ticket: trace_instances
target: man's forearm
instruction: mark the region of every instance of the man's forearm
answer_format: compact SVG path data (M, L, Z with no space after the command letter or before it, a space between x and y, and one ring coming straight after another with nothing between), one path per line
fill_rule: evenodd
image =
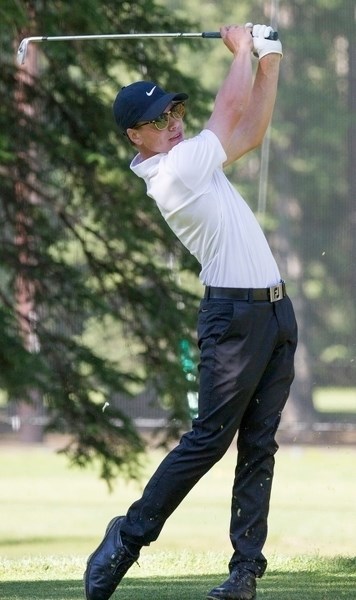
M261 59L258 66L249 104L238 124L231 139L230 151L228 154L228 160L226 164L233 162L251 150L259 146L262 142L273 113L276 98L279 72L280 62L280 55L276 54L269 54Z
M269 54L261 59L259 63L249 105L245 114L246 120L250 120L250 134L254 145L258 146L262 141L272 117L276 99L280 64L281 57L277 54Z
M252 68L250 52L247 48L243 51L240 51L234 58L228 74L223 83L216 97L215 104L215 110L226 116L226 113L232 112L236 114L236 124L249 105L251 100L252 84Z
M224 42L227 47L232 53L234 57L228 73L219 90L216 97L213 112L207 124L207 128L213 131L219 138L225 150L230 146L231 133L235 130L239 121L245 112L251 100L251 96L253 77L251 60L252 42L250 31L243 27L231 26L221 28L221 34Z

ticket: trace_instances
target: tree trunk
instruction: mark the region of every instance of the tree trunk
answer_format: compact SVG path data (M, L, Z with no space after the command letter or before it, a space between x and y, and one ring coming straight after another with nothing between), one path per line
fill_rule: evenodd
M39 351L39 342L36 332L36 323L38 318L35 303L35 293L37 282L31 280L29 273L34 260L31 254L31 249L35 236L31 231L31 219L28 208L32 204L38 202L37 195L30 191L27 179L31 175L19 173L14 191L17 206L16 223L16 236L15 243L18 249L18 261L19 267L15 284L16 314L17 312L19 330L25 347L28 352L34 353ZM26 401L22 400L18 403L18 413L20 426L19 433L20 441L24 443L40 443L43 439L43 426L41 420L43 405L42 399L37 389L30 389ZM29 44L26 68L19 68L17 76L18 84L16 94L16 100L20 116L28 123L29 117L33 118L36 109L27 101L24 89L26 85L31 85L33 76L37 74L37 64L36 49L34 44ZM27 151L31 161L35 160L37 152L29 147Z
M351 289L354 293L356 289L356 268L355 264L356 250L356 237L355 233L356 219L356 146L356 124L355 117L356 95L356 41L355 37L356 15L354 3L350 1L350 13L349 17L350 29L348 33L348 54L349 60L348 83L348 112L350 119L350 123L348 129L348 138L347 142L348 152L348 187L350 207L350 213L349 226L352 230L349 232L350 238L350 255L353 259L350 264L353 265L350 275L350 281Z
M288 423L289 426L298 430L311 426L315 419L316 413L313 405L312 390L312 379L311 362L307 340L307 327L306 323L308 307L304 295L302 287L303 271L302 259L297 252L297 246L293 247L291 240L296 239L292 232L298 225L298 202L291 194L292 187L288 178L287 169L279 172L276 184L278 188L278 195L274 210L279 216L279 226L271 240L271 244L283 277L287 280L287 290L292 299L298 325L298 345L295 358L295 377L287 404L283 412L282 422ZM283 164L284 157L280 156L280 164Z

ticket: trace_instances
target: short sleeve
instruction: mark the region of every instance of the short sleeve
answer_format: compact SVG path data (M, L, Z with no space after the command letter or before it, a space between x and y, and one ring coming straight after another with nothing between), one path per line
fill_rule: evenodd
M219 139L211 130L203 130L200 134L179 144L170 151L166 158L166 163L165 168L172 171L176 177L180 179L184 186L193 191L197 191L204 192L205 187L209 185L214 172L217 168L221 168L227 157Z

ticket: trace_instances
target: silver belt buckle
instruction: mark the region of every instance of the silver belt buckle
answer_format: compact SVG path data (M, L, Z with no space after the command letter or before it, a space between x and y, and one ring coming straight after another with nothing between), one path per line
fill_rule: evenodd
M284 296L284 283L282 282L278 284L279 285L269 287L269 301L271 302L275 302L281 300Z

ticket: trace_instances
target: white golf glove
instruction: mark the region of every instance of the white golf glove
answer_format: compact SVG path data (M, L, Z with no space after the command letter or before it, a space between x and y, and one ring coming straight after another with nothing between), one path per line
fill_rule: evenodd
M265 56L272 53L276 53L283 56L282 45L279 39L275 40L267 38L274 33L273 28L269 26L257 24L253 26L252 31L254 51L254 55L260 59Z

